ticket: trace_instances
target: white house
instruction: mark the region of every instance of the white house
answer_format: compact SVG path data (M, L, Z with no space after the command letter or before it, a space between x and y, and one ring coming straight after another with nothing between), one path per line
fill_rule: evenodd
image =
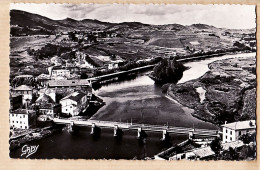
M65 79L70 76L70 70L63 68L59 68L61 69L56 69L52 70L52 73L51 78L60 79L58 78L63 79L64 78Z
M36 119L36 116L35 111L32 110L20 109L12 112L10 112L9 120L10 122L10 127L14 128L25 129L29 129L34 123Z
M76 116L88 107L87 95L83 93L79 92L75 92L65 97L60 100L61 108L61 112L70 116Z
M113 69L117 69L119 67L119 63L122 63L124 61L122 60L118 60L120 59L112 61L108 64L108 68L109 70Z
M108 64L108 69L110 70L119 68L118 67L118 63L112 63L114 62Z
M255 120L249 120L247 121L242 121L230 123L222 125L223 131L223 143L235 141L237 141L239 136L244 135L242 134L250 133L256 131L256 124Z

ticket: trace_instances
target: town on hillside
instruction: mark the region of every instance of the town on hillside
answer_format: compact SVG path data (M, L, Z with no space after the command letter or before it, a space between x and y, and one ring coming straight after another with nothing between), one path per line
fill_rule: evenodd
M246 29L220 28L211 25L195 23L190 25L170 24L159 25L136 22L126 22L114 23L88 19L78 20L70 18L58 20L14 8L10 12L10 88L9 95L10 105L9 114L10 136L10 158L44 158L125 159L160 160L256 160L256 28ZM38 145L40 151L31 156L23 155L23 148L30 145ZM75 145L75 153L71 154L67 149ZM52 148L47 153L46 148Z

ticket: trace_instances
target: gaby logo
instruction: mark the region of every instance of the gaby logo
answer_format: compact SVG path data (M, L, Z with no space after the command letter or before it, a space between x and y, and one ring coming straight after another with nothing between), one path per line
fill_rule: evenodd
M25 145L22 147L22 152L21 156L26 155L26 159L27 158L31 155L35 153L36 153L37 149L38 149L39 145L35 146L31 146Z

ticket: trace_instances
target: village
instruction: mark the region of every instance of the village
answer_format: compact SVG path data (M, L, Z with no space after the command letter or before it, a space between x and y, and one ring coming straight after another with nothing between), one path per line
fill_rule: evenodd
M222 29L202 24L195 24L188 26L183 26L175 24L165 26L155 25L148 25L140 23L130 23L112 24L105 23L92 29L79 28L73 29L69 28L57 30L48 30L41 27L32 28L18 24L11 25L10 82L10 108L9 112L10 132L10 149L14 150L31 141L38 140L52 135L58 130L64 130L62 126L58 126L57 122L68 122L69 129L77 126L77 124L89 126L93 129L98 128L98 125L106 127L98 120L90 120L95 113L106 104L100 96L96 95L96 90L105 82L111 80L120 81L120 77L126 78L143 69L151 69L163 59L174 59L185 62L225 55L256 52L256 40L255 33L251 30L247 31ZM166 160L208 160L215 159L248 160L256 158L256 120L247 118L247 120L222 122L218 127L217 133L212 136L202 135L204 131L195 128L179 127L181 132L184 128L188 137L184 141L169 147L161 152L145 159ZM168 142L172 140L169 134L174 132L166 126L151 125L155 129L163 132L163 140L166 134L167 139L161 142ZM138 137L146 131L143 124L133 125L131 117L131 123L121 126L133 130L138 130ZM118 124L104 121L104 123L115 131L114 137L116 137L118 130L122 130ZM76 20L65 19L63 23L74 23ZM145 137L141 137L141 143L145 146ZM245 69L254 70L255 66L251 65ZM243 68L231 68L234 72ZM250 77L254 81L255 77Z
M48 74L44 73L37 76L31 75L21 75L15 76L11 82L10 97L10 116L11 138L15 138L26 135L35 133L34 129L39 132L39 128L51 127L50 122L57 118L67 118L71 117L75 119L87 116L86 111L90 106L91 103L98 103L102 105L102 100L96 101L96 95L93 99L93 80L99 76L148 65L157 63L160 59L154 58L132 61L127 61L116 55L106 56L102 56L103 66L98 69L87 61L87 55L82 52L75 51L75 56L73 60L69 57L65 60L58 56L54 56L50 58L51 66L47 67ZM233 149L239 150L246 147L253 151L255 146L254 141L256 130L255 119L249 121L235 122L222 125L222 130L217 138L197 138L193 137L154 156L154 159L161 160L200 159L219 159L220 155ZM102 31L86 34L91 37L91 41L80 33L75 33L76 37L70 36L71 39L81 40L91 45L90 43L97 43L103 35L110 37L115 37L115 34L105 34ZM212 143L216 143L216 149L212 148ZM39 126L39 122L44 122L43 125ZM30 70L30 65L25 68ZM36 53L34 50L28 53ZM63 33L66 35L71 33Z

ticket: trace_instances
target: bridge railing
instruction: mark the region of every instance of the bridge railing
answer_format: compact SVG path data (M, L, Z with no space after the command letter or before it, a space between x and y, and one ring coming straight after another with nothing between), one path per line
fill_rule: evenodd
M53 119L54 123L63 124L69 124L73 122L75 125L82 126L91 126L93 123L97 125L97 126L106 127L113 127L117 125L120 128L125 128L132 129L143 128L143 130L154 131L159 131L166 130L170 133L187 133L191 131L196 135L215 135L219 133L219 131L218 130L200 129L196 129L185 127L176 127L164 125L158 125L142 124L136 123L118 122L106 121L92 120L82 121L84 120L79 120L61 119L55 118Z

